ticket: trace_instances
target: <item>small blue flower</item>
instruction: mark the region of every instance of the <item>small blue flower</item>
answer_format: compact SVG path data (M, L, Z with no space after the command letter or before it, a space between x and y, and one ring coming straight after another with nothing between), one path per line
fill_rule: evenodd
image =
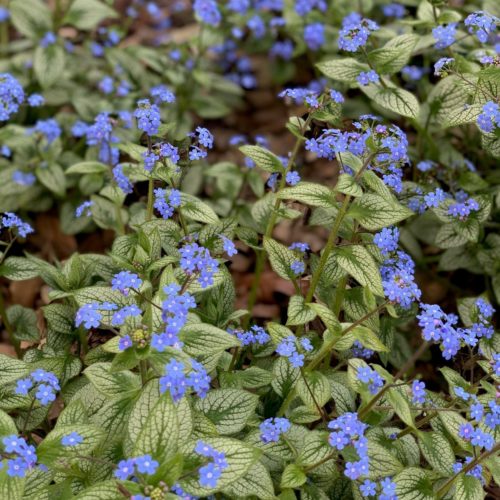
M412 399L413 403L417 404L421 404L425 403L426 398L425 387L425 383L421 381L415 380L414 380L412 384Z
M231 257L237 254L238 252L235 246L233 241L223 235L220 235L221 239L223 243L223 247L228 256Z
M143 456L137 457L135 459L135 464L139 473L142 473L150 475L155 473L159 465L159 463L151 457L152 456L148 454Z
M89 200L85 201L76 208L75 212L75 216L78 218L84 216L88 217L92 215L91 212L91 208L94 204L94 202Z
M286 175L286 183L291 186L295 186L299 181L300 183L301 178L298 172L294 171L288 171Z
M27 100L29 105L32 107L38 107L42 106L45 102L45 100L43 96L39 94L33 93L35 94L30 95Z
M145 132L150 136L157 135L161 121L160 110L156 104L152 104L148 99L142 99L137 102L137 107L134 112L134 116L137 120L137 124L139 129Z
M457 23L451 23L446 26L441 25L436 27L431 31L436 41L435 47L438 49L443 49L450 46L455 42Z
M135 459L127 459L119 462L117 468L114 473L115 477L121 480L126 480L135 473Z
M286 432L290 429L291 425L289 419L276 417L267 419L260 424L260 439L265 443L274 442L278 442L281 434Z
M19 395L27 395L29 391L33 386L33 381L29 378L25 378L27 379L22 379L18 380L16 386L15 393Z
M76 432L71 432L70 434L63 436L61 440L61 444L66 447L69 446L75 446L83 442L83 437L79 434Z
M40 384L36 393L35 394L35 398L44 406L52 402L56 399L56 396L53 389L50 385L44 384Z
M129 294L130 289L138 289L142 286L142 281L137 274L126 271L121 271L114 276L111 283L112 285L112 289L120 292L126 296Z

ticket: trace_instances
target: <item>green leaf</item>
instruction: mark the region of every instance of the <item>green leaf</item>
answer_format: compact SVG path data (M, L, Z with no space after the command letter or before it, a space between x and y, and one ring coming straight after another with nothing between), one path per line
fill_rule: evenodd
M396 493L399 500L433 500L435 497L433 493L432 484L426 471L415 467L410 467L399 473L393 480L396 484Z
M37 319L35 311L29 308L24 307L20 305L13 305L7 309L7 318L13 329L15 338L19 340L23 340L31 342L35 342L39 340L39 333L37 325Z
M121 399L130 397L139 391L141 387L140 381L138 376L128 371L123 371L114 373L110 373L111 363L94 363L85 369L84 374L90 381L97 391L107 396L117 399Z
M244 476L228 485L224 490L229 498L244 498L249 496L258 498L262 500L272 500L276 498L275 496L273 483L270 475L265 466L259 462L255 462L250 468Z
M380 273L378 267L373 258L366 248L361 245L351 245L343 248L338 246L335 250L335 256L340 267L346 272L356 279L361 285L366 286L376 295L384 297Z
M96 0L74 0L72 3L63 20L63 24L69 24L81 30L93 30L103 19L116 18L118 14L114 10L100 1Z
M325 375L318 371L314 371L312 372L305 372L304 377L300 377L297 383L297 394L308 407L316 411L317 411L316 402L321 408L327 403L331 396L331 389L330 384ZM314 400L311 394L311 392L314 396Z
M358 62L359 61L353 58L337 58L320 62L316 65L320 71L328 77L334 80L348 82L355 82L360 72L369 70L369 65Z
M265 237L264 240L264 248L268 255L273 270L282 278L286 280L291 280L296 277L291 268L292 263L298 259L295 253L282 244L271 238Z
M213 208L196 197L187 193L181 192L181 206L182 214L191 219L200 222L208 224L214 224L218 222L219 218Z
M36 174L41 183L48 189L56 195L62 198L65 194L66 188L66 181L65 177L64 172L60 166L56 164L53 164L46 167L37 167Z
M180 334L180 338L184 343L184 351L191 356L198 356L221 353L227 349L234 347L240 346L240 342L235 335L232 335L225 331L212 325L204 323L192 323L183 327Z
M363 195L362 189L356 181L351 175L345 173L341 173L339 177L335 190L338 192L355 197L359 197Z
M155 405L150 411L147 419L143 422L141 430L137 436L134 448L134 456L150 454L161 463L163 463L174 456L177 450L178 442L178 429L179 427L176 409L168 392L162 395Z
M387 394L387 398L396 413L403 422L407 425L412 427L415 425L413 419L411 411L410 404L407 394L402 387L393 387L388 390Z
M109 172L109 166L97 161L86 161L78 163L72 165L66 170L66 174L99 174Z
M438 432L421 432L418 436L418 442L423 455L434 470L444 476L449 476L453 474L453 466L455 462L455 455L451 446L445 436Z
M288 464L283 471L280 484L281 488L297 488L306 483L307 477L303 470L299 466L295 464Z
M7 467L4 461L3 466L0 470L0 498L7 500L22 500L25 486L26 478L16 477L12 477L7 474Z
M366 86L361 86L361 90L371 99L376 103L388 111L397 113L403 116L416 119L418 117L420 110L420 106L416 97L411 93L406 90L393 86L388 80L384 80L388 86L384 87L373 84Z
M294 368L285 358L281 357L275 360L273 367L273 373L275 377L272 382L272 386L275 392L282 397L285 397L295 385L300 375L300 371L298 368Z
M331 332L334 332L341 329L339 321L333 311L331 311L328 307L323 304L319 303L312 303L307 306L314 311L318 315L325 325Z
M403 470L403 466L395 456L390 453L386 448L379 444L374 442L369 439L368 444L368 454L370 461L370 471L369 475L370 479L377 479L389 476L394 475Z
M40 38L47 32L52 30L52 25L51 12L48 6L42 0L14 0L9 3L9 9L13 24L19 32L29 38L34 39Z
M286 188L278 193L278 197L281 199L297 201L315 207L336 208L337 204L335 200L334 192L325 186L310 182L301 182L294 186Z
M195 407L200 411L214 423L219 433L223 435L227 435L236 433L242 430L254 413L259 399L257 395L242 390L234 389L219 389L210 391L205 398L196 400Z
M4 262L0 266L0 275L8 279L15 281L27 280L38 276L38 267L32 263L28 258L12 256L6 258Z
M35 49L33 63L33 67L36 77L43 88L47 88L50 87L60 79L65 67L66 60L64 50L60 45L54 44L44 48L40 46ZM39 171L43 169L36 169Z
M13 382L27 375L30 371L27 364L23 361L1 354L0 355L0 385L2 386Z
M19 433L12 418L5 412L0 410L0 438L10 435Z
M461 474L455 481L455 493L452 500L482 500L485 496L485 492L481 484L480 480L475 477Z
M313 320L316 316L315 311L309 308L309 304L305 304L304 298L299 295L295 295L290 298L288 307L287 318L287 326L304 325L308 323Z
M379 230L397 223L415 214L409 209L398 203L396 200L385 198L377 194L367 193L352 204L348 214L357 220L362 226L371 231Z
M442 116L442 120L441 127L446 128L453 127L469 123L473 123L476 122L477 118L482 111L482 105L478 104L466 105L462 104L456 108L450 109L443 111Z
M77 494L74 498L74 500L123 500L123 495L118 489L116 480L109 480L102 482L98 483L90 487L85 489Z
M378 74L392 74L401 70L409 61L412 53L416 46L419 40L419 36L412 34L403 34L388 41L382 48L371 51L368 55L369 59L375 67Z
M284 167L280 159L274 154L261 146L246 145L239 148L242 153L246 156L253 160L258 167L268 172L273 173L284 173Z
M335 349L340 350L345 350L350 348L357 339L365 348L373 350L377 352L388 352L389 350L371 329L362 325L357 325L357 326L345 334L344 333L336 343L335 341ZM344 323L341 325L344 329L350 326Z
M297 458L297 462L298 464L307 468L325 460L328 457L333 455L334 451L328 442L328 434L324 432L312 431L313 432L308 432L304 439L303 445L300 450L299 456Z

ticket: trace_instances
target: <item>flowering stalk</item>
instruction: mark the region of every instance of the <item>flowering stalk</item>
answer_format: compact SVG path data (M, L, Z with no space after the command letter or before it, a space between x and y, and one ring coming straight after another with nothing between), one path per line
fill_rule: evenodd
M242 326L244 330L248 327L252 315L252 311L256 301L258 288L259 288L261 275L264 269L266 258L266 254L263 249L257 252L254 274L254 278L251 287L247 304L248 313L244 320ZM297 155L304 140L303 134L306 132L312 120L312 114L309 114L302 127L300 136L296 141L284 173L282 175L278 186L277 193L284 189L286 185L286 174L291 170L295 163ZM274 204L264 235L264 239L271 237L278 215L278 211L281 205L281 199L277 197Z

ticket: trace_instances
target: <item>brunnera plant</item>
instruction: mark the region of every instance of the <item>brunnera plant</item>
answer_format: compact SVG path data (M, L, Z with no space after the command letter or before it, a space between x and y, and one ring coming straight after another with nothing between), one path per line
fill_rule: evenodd
M328 2L320 0L197 1L163 6L150 2L130 2L125 14L98 0L55 1L53 8L38 0L14 0L0 10L0 105L1 280L20 281L39 276L50 289L41 314L0 297L1 324L17 357L0 354L0 499L75 498L85 500L192 498L474 500L497 494L500 483L500 337L494 327L495 304L500 300L500 261L498 163L500 144L498 5L488 0L455 8L441 1L371 2ZM236 134L228 141L234 161L212 161L216 140L206 119L221 119L242 104L245 90L260 85L251 62L264 54L272 58L274 83L287 85L275 96L290 105L290 116L283 118L294 145L285 156L272 152L265 137ZM115 234L107 254L75 253L64 262L49 262L29 251L34 212L57 210L63 230L70 234L107 230ZM436 280L460 271L463 276L481 275L481 291L428 304L416 278L423 268ZM294 289L282 318L261 322L253 312L267 265ZM230 262L239 251L256 256L246 309L239 309ZM274 229L287 220L326 230L324 245L316 249L304 241L283 241ZM126 44L137 18L154 19L155 43ZM185 43L164 39L172 24L193 21L193 12L200 30ZM319 157L336 176L331 184L308 181L308 173ZM441 360L430 381L420 359ZM306 85L293 84L304 67L312 74Z

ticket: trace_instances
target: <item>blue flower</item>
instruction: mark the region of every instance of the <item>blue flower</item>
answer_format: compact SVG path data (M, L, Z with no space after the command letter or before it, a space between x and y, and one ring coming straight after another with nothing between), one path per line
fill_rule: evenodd
M467 27L469 33L474 34L481 43L487 43L488 39L491 34L494 34L497 28L497 24L500 24L500 19L484 11L478 11L471 14L465 19L464 23Z
M54 401L56 397L53 389L50 385L44 384L40 384L36 393L35 394L35 398L44 406Z
M125 336L120 338L118 343L118 347L120 351L123 351L131 347L132 347L133 343L131 338L129 335L125 335Z
M156 104L158 104L162 102L171 103L175 102L176 98L172 91L165 85L162 84L151 88L150 93L151 97L154 99Z
M381 80L380 79L379 75L377 74L375 70L371 70L367 72L361 72L356 79L359 84L363 86L369 85L371 83L377 83Z
M221 239L223 243L223 247L228 256L231 257L237 254L238 252L235 246L233 241L223 235L220 235Z
M75 319L75 325L78 327L83 324L86 329L94 328L98 328L102 319L102 315L99 311L99 304L95 303L91 303L85 304L79 308L76 314Z
M142 286L142 281L137 274L126 271L121 271L115 275L112 279L112 289L120 292L126 296L129 294L130 289L138 289Z
M33 386L33 381L29 378L24 378L26 379L21 379L17 381L15 392L16 394L21 395L27 395L29 391Z
M500 108L498 104L492 101L488 101L484 106L483 104L482 113L478 115L477 122L480 129L484 132L488 133L492 133L496 128L500 127Z
M286 183L291 186L295 186L299 181L300 183L301 178L298 172L294 171L288 171L286 175Z
M278 57L286 61L291 59L293 55L294 50L294 46L291 40L285 40L283 41L276 41L271 48L269 54L270 58L274 58Z
M76 208L75 212L75 216L78 218L82 216L86 216L87 217L91 216L91 208L94 204L94 202L92 201L85 201Z
M345 17L342 23L342 28L339 33L338 45L340 49L351 52L355 52L360 48L365 46L371 32L378 30L379 26L373 21L369 19L363 19L358 15L352 16L350 15Z
M343 94L338 91L334 89L331 89L330 92L330 96L333 101L337 103L343 103L345 100Z
M133 186L129 178L124 174L123 169L123 165L119 164L113 168L113 175L114 179L118 186L125 194L129 194L133 192Z
M56 35L52 32L47 32L40 41L40 45L42 48L46 48L51 45L55 44L57 40Z
M71 432L70 434L63 436L61 440L61 444L66 447L69 446L75 446L83 442L83 437L79 434L76 432Z
M217 450L202 441L198 441L195 450L196 453L204 457L212 459L213 461L204 466L199 469L199 482L201 486L209 488L215 488L223 470L227 468L228 464L224 453Z
M398 19L404 17L405 13L405 8L403 5L396 3L392 3L387 5L382 6L382 10L384 15L388 17L393 17Z
M137 120L137 124L139 129L145 132L150 136L157 135L161 121L160 110L156 104L152 104L148 99L142 99L137 102L137 107L134 112L134 116Z
M265 443L274 442L278 442L281 434L286 432L290 429L291 425L289 419L276 417L274 418L269 418L260 424L260 439Z
M27 100L29 105L32 107L37 107L42 106L45 102L45 100L43 96L39 94L33 93L35 94L30 95Z
M111 324L113 326L119 326L123 325L128 317L136 317L141 315L142 313L141 309L137 305L133 304L131 305L127 305L113 313Z
M135 458L135 464L139 473L141 473L150 475L155 473L159 465L159 463L155 460L148 454Z
M369 390L372 395L376 394L380 390L384 384L384 379L375 371L368 366L362 366L357 369L357 379L362 382L368 385Z
M436 41L435 47L438 49L443 49L450 46L455 42L457 23L451 23L446 26L441 25L433 28L432 33Z
M367 480L364 481L362 485L360 485L360 490L363 496L367 497L370 496L375 496L376 494L376 483L367 479Z
M135 473L135 459L127 459L119 462L117 468L114 473L115 477L121 480L126 480Z
M55 119L48 119L46 120L38 120L35 125L35 127L31 129L30 133L36 133L46 138L48 144L50 144L56 140L61 135L62 131L58 123Z
M295 0L295 10L300 16L304 16L316 8L317 9L324 12L327 8L327 3L323 0Z
M15 459L10 459L6 462L8 466L7 473L10 477L25 477L27 469L28 469L28 465L24 459L19 457Z
M218 26L222 18L221 14L218 7L216 0L195 0L193 4L193 9L196 14L202 22L208 24L212 26Z
M391 228L383 228L379 233L375 234L373 241L381 251L384 256L398 249L399 231L397 227L393 227Z
M213 277L218 268L219 264L216 259L212 258L208 249L195 243L184 245L179 251L181 256L180 263L180 267L187 275L199 274L198 281L203 288L205 288L213 283Z
M23 89L18 80L8 73L0 73L0 121L7 121L12 114L17 112L21 103L23 103L25 96Z
M316 23L310 24L305 26L304 31L303 37L305 42L309 49L315 51L319 49L324 45L325 41L324 32L325 34L325 27L323 23Z
M415 380L414 380L412 384L412 399L413 403L417 404L421 404L425 403L426 398L425 387L425 383L421 381Z

